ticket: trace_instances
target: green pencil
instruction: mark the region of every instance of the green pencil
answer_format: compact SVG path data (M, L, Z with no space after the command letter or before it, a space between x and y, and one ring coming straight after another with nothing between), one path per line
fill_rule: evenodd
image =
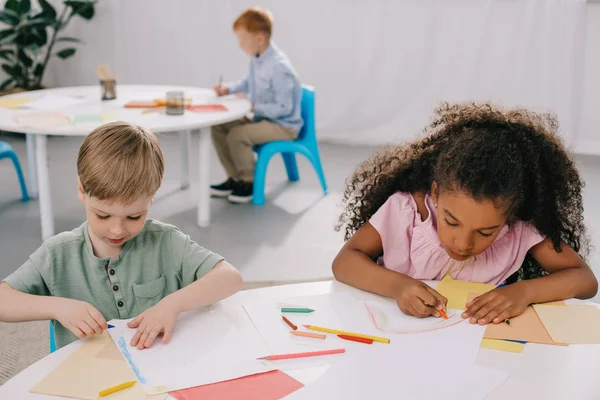
M281 308L281 312L286 313L311 313L315 311L313 309L305 308Z

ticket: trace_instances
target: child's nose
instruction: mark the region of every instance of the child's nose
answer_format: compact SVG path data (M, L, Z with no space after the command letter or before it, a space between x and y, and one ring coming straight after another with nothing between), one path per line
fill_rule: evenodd
M122 224L118 223L120 224L114 224L111 228L110 230L112 234L117 235L123 233L124 231Z
M470 237L471 236L464 235L466 236L459 236L455 238L455 240L456 250L460 252L466 252L470 251L473 247L473 242Z

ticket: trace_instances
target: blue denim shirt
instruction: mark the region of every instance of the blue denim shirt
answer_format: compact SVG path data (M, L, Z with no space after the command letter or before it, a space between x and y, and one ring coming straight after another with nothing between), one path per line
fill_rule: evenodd
M258 57L253 57L250 62L248 75L240 81L227 85L230 93L246 93L254 104L254 117L257 121L268 120L285 127L291 127L298 132L303 124L300 107L302 92L301 85L289 60L285 54L272 42L268 49Z

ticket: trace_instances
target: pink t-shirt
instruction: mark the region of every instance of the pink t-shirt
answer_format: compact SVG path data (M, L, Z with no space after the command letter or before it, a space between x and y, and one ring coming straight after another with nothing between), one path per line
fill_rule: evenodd
M492 245L482 253L463 261L456 261L449 256L440 242L437 232L437 210L428 194L425 198L425 204L429 212L426 220L422 221L413 196L408 193L397 192L390 197L371 218L369 222L375 227L381 237L383 248L383 256L379 258L378 264L420 280L440 280L448 273L453 279L493 284L500 284L520 268L529 249L545 238L530 224L518 221L510 226L504 226Z

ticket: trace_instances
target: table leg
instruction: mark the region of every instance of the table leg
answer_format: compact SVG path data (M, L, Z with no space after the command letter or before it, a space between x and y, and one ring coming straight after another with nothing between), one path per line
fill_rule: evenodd
M36 135L32 134L26 134L26 145L28 181L27 184L30 198L38 198L38 189L36 159L36 152L35 147L36 139Z
M180 131L181 158L181 182L180 187L182 191L190 187L190 166L191 138L191 130Z
M49 177L49 172L47 150L47 135L38 135L36 139L36 154L37 174L39 182L39 198L42 238L44 241L54 235L54 225Z
M197 222L200 227L208 227L210 223L210 195L209 186L210 150L211 142L210 138L211 134L211 130L210 126L205 128L201 128L199 136L199 178L198 201L198 207Z

